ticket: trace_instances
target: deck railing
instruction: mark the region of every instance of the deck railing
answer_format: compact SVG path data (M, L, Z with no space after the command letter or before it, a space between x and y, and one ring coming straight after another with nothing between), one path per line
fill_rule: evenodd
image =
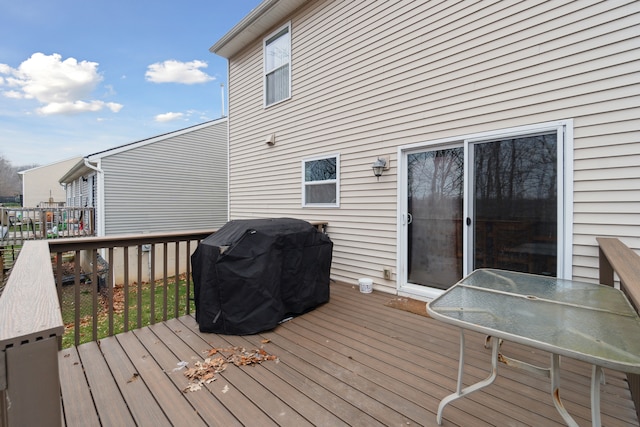
M0 289L5 282L8 271L12 268L25 241L45 239L54 239L64 237L83 237L95 235L95 221L93 208L85 208L48 206L33 208L26 208L20 207L14 208L0 207Z
M14 208L0 207L0 242L5 245L10 244L20 244L25 240L46 239L65 237L82 237L95 235L95 220L93 208L70 207L37 207L33 208L25 207Z
M216 230L198 230L181 232L47 240L26 241L0 297L0 411L0 427L28 425L60 425L60 388L57 353L64 341L64 336L71 334L69 345L77 345L82 341L97 340L102 337L190 313L192 288L190 255L200 241ZM118 302L114 292L120 290L124 300ZM107 323L107 328L98 331L98 324ZM143 300L143 291L148 291L149 297ZM37 402L38 409L33 411L33 402ZM89 329L83 336L83 326Z
M66 327L65 343L74 345L142 327L172 317L177 317L191 312L193 285L192 287L190 256L199 241L212 234L215 230L196 230L198 231L93 237L78 239L57 239L48 241L51 253L56 287Z
M59 425L61 420L60 401L60 387L57 356L60 338L63 332L63 325L55 288L48 246L45 241L32 241L26 243L0 298L0 426Z
M599 246L599 277L600 283L611 286L618 286L627 296L629 300L636 310L640 311L640 256L617 238L597 238ZM634 374L627 374L630 389L638 416L640 419L640 375ZM618 282L615 281L617 276Z

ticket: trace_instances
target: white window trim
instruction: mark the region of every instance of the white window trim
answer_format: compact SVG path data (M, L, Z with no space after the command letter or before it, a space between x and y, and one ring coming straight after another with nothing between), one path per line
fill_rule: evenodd
M274 106L291 98L292 94L292 84L291 80L292 72L292 56L291 43L292 39L291 24L291 20L289 22L275 30L263 39L263 105L264 109ZM278 101L277 101L267 105L267 74L268 72L266 68L266 42L285 28L288 28L289 40L289 50L290 54L288 72L288 96Z
M301 161L301 201L302 207L315 208L333 208L340 207L340 154L334 152L333 154L321 155L305 158ZM320 160L329 158L336 158L336 179L331 180L315 181L308 183L305 180L305 164L310 161ZM306 203L306 189L307 185L314 185L314 183L319 184L324 184L335 183L336 189L336 199L335 203Z

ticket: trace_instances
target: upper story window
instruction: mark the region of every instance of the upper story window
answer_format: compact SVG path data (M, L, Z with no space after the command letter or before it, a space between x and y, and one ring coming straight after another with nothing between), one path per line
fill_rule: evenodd
M287 25L281 28L271 35L264 39L264 97L265 107L290 98L291 88L291 39L290 34L291 26L289 22Z
M339 207L339 174L340 160L338 154L331 155L311 158L303 160L302 165L303 182L302 197L302 203L303 207Z

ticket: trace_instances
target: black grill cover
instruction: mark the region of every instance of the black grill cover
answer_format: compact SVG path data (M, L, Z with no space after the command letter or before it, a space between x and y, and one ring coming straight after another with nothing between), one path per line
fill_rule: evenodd
M329 286L333 244L327 235L321 232L306 221L286 218L274 219L236 220L228 222L220 230L201 241L191 257L194 286L196 317L200 331L234 335L252 334L274 328L284 318L306 312L329 300Z

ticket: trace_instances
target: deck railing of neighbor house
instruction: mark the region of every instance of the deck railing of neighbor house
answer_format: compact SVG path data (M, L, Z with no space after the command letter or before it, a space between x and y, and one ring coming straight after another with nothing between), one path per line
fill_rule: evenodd
M640 256L617 238L597 238L599 246L599 279L600 283L611 286L617 286L615 279L617 276L620 289L626 294L629 300L636 310L640 312ZM638 416L640 417L640 375L632 374L627 374L630 389Z
M18 207L19 208L0 207L0 287L5 283L6 275L13 265L25 241L31 240L48 239L67 237L83 237L95 235L95 225L94 208L47 206L34 208Z
M94 235L94 225L95 221L93 208L67 207L56 207L18 208L0 207L0 223L3 228L0 234L0 241L4 243L14 242L18 243L28 240L64 237L81 237Z

